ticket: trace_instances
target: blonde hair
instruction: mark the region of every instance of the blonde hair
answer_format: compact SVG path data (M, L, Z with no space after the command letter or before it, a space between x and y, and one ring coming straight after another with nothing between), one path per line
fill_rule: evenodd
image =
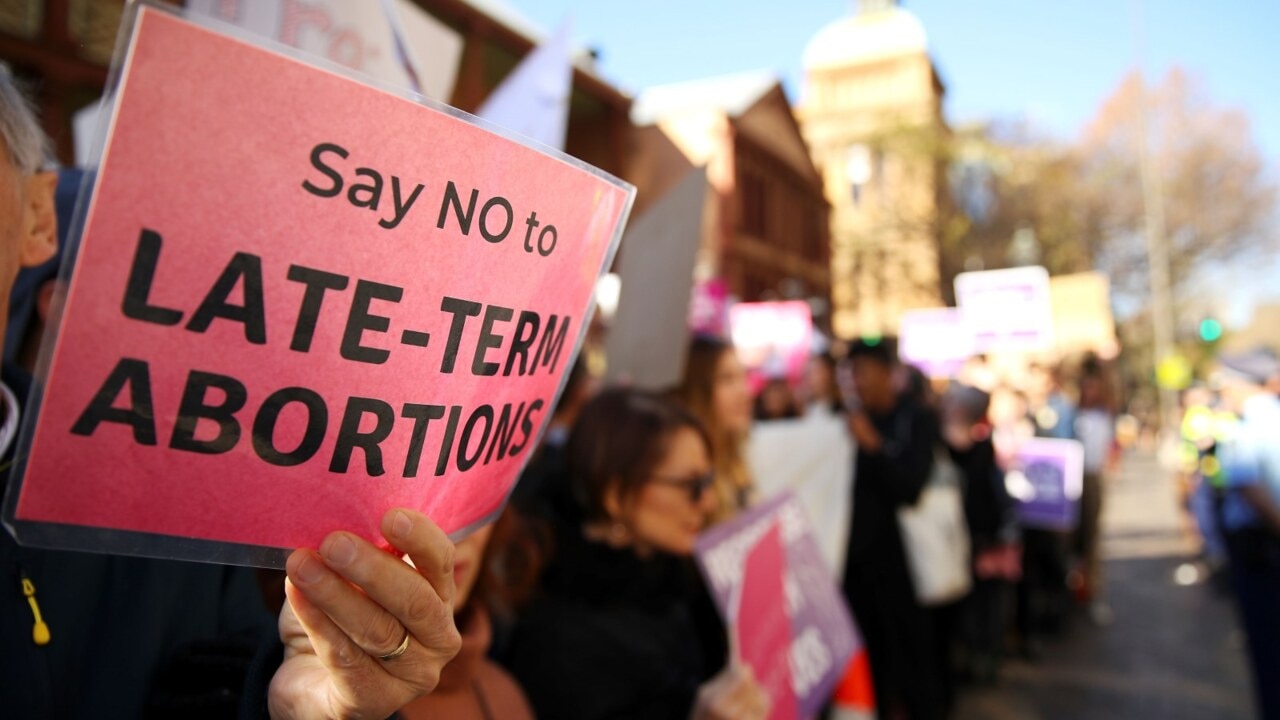
M714 524L733 517L753 500L754 486L745 458L746 435L726 428L716 415L714 401L717 368L724 354L734 352L732 344L723 340L705 337L695 337L689 345L682 384L676 389L676 395L705 426L711 441L712 459L715 471L714 491L718 501L716 510L710 515L710 522Z

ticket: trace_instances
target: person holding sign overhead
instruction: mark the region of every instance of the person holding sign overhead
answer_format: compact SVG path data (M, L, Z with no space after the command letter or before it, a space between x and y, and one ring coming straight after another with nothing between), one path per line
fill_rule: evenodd
M716 506L709 439L701 424L683 408L659 396L628 389L611 389L602 393L585 406L566 447L572 492L586 520L582 525L558 527L556 550L544 576L541 592L518 620L505 661L525 689L539 718L585 720L693 717L699 720L763 720L770 704L747 668L731 661L723 671L724 633L691 561L697 536Z
M262 626L252 576L244 569L21 547L7 532L0 534L0 571L7 585L0 594L0 706L7 717L138 717L147 712L187 715L205 710L218 714L227 708L207 703L225 699L224 688L194 700L205 703L156 710L154 685L192 644L203 639L221 640ZM299 548L288 560L287 602L278 621L280 641L265 647L257 663L262 673L250 672L240 713L278 717L384 717L437 685L443 666L458 652L460 641L452 614L455 593L453 544L430 519L410 509L392 509L382 518L381 531L391 545L414 560L417 569L349 533L332 533L317 551ZM47 262L56 252L55 173L45 171L46 143L33 113L6 71L0 71L0 295L7 299L19 269ZM5 367L3 424L16 426L20 409L13 388L31 380L18 368ZM4 434L4 485L14 452L13 433Z

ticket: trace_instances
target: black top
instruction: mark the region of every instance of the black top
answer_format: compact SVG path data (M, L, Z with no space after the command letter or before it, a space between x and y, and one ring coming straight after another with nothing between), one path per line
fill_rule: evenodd
M0 530L0 716L16 718L76 718L168 716L200 717L236 715L246 669L260 643L274 635L274 620L264 607L252 569L193 563L20 547L7 531ZM50 631L50 642L38 646L33 639L34 615L21 583L24 576L34 585L37 605ZM18 392L28 383L22 373L6 367L5 380ZM0 471L0 491L7 484L8 470Z
M710 602L690 560L664 555L643 559L630 550L618 550L582 538L579 532L562 532L555 559L545 575L542 592L520 616L504 661L524 689L539 720L575 720L688 717L699 685L721 668L724 656L723 628L713 617Z
M915 504L932 470L934 449L940 440L938 420L933 412L903 396L888 414L867 413L883 440L880 452L872 453L860 448L857 452L853 493L853 511L846 564L869 566L895 565L905 563L905 555L897 518L897 509Z
M965 514L972 547L975 552L1011 539L1011 534L1017 530L1012 517L1012 503L1004 484L1004 475L997 463L994 446L990 437L976 442L966 450L950 449L951 458L964 476L964 500Z

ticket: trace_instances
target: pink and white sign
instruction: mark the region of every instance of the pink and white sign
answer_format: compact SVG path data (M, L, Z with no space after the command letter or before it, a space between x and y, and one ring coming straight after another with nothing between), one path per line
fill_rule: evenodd
M729 309L730 295L728 285L723 279L715 278L697 282L693 285L688 324L691 331L696 334L719 336L729 334Z
M810 305L804 301L779 302L739 303L732 306L729 311L730 328L733 342L740 360L747 369L752 392L758 392L769 378L784 377L796 384L805 375L813 341L813 325Z
M442 111L206 29L167 11L138 6L118 94L12 522L47 523L274 548L315 545L332 529L346 529L375 540L382 512L397 505L419 508L452 534L496 514L534 447L583 335L592 290L616 246L635 190L603 173L539 152ZM173 554L208 558L208 552L188 549Z
M772 696L772 719L816 717L830 698L849 661L861 644L844 600L831 577L799 501L785 493L709 530L698 540L696 556L713 596L738 646L741 660L752 668L757 679Z

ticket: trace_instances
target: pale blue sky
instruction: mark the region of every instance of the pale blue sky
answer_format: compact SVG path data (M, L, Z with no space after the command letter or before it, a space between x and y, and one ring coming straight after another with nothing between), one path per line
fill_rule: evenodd
M1074 134L1136 62L1135 8L1143 8L1146 67L1154 75L1177 63L1200 77L1215 102L1244 108L1253 118L1255 134L1269 159L1280 159L1280 83L1275 74L1280 65L1280 3L1263 0L909 0L901 5L921 18L929 37L931 53L948 88L947 113L951 121L1028 117L1060 136ZM641 3L612 0L505 0L525 16L549 31L571 15L577 41L600 49L602 74L627 90L745 70L774 69L784 77L794 99L798 97L803 77L801 58L806 42L826 23L848 14L855 3L848 0L647 0Z
M1148 76L1162 75L1171 65L1180 65L1198 77L1214 103L1242 108L1251 116L1254 135L1275 176L1280 170L1280 47L1280 2L1269 0L909 0L900 4L920 18L929 36L930 52L948 89L945 112L952 123L998 118L1031 120L1041 130L1064 139L1074 137L1139 58L1135 17L1142 16L1143 57ZM783 76L794 101L800 97L803 74L801 59L805 44L822 26L849 13L855 4L846 0L504 0L545 31L571 16L577 41L599 49L601 74L631 92L655 85L755 69L773 69ZM1239 291L1229 304L1233 321L1246 319L1251 302L1280 293L1280 263L1266 270L1252 269L1233 278Z

